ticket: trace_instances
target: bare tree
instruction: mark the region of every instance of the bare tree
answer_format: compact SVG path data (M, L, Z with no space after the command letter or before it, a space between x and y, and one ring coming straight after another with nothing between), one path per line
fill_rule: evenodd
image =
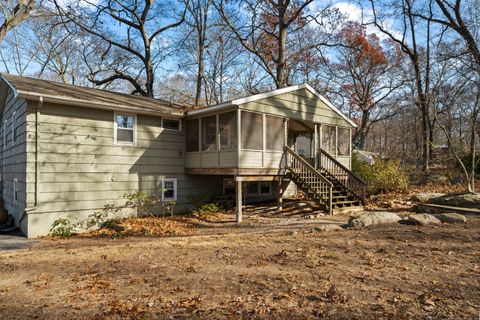
M316 50L330 44L328 34L325 30L320 30L321 26L329 25L329 30L333 30L340 20L338 11L328 6L318 11L314 14L308 14L308 7L314 0L244 0L237 2L237 6L230 6L222 0L212 2L225 22L233 32L244 49L255 56L257 61L274 82L277 88L282 88L289 84L287 75L290 62L295 61L295 57L300 55L310 50ZM290 34L301 32L312 23L319 27L315 41L304 46L291 51L294 46L290 46Z
M57 0L54 0L57 9L63 18L63 22L67 25L72 23L81 30L99 38L106 43L105 50L102 55L104 57L111 53L115 56L114 61L107 69L96 69L92 66L89 80L98 86L118 80L125 80L133 87L132 94L139 94L150 97L154 97L155 68L159 60L166 55L166 46L163 47L158 38L169 30L178 26L184 22L189 0L158 4L151 0L142 1L138 0L109 0L96 3L83 0L77 0L72 4L66 7L59 4ZM118 60L122 62L121 67L117 67ZM126 62L135 63L128 67ZM115 31L111 28L115 24ZM178 12L179 4L181 10Z
M415 104L421 113L422 123L422 166L424 170L429 170L431 148L433 144L431 131L433 131L430 113L431 104L430 83L431 33L431 23L427 22L424 30L419 31L419 24L415 21L414 0L403 0L399 3L395 2L387 3L379 10L376 5L374 0L369 0L373 14L373 23L379 30L390 38L408 56L414 75ZM387 28L386 20L393 19L394 15L398 17L398 23L401 29L400 35ZM423 48L419 39L425 39ZM419 38L419 32L423 34Z
M0 26L0 43L4 39L8 32L15 27L25 20L28 16L30 12L35 6L35 0L20 0L16 1L6 0L1 0L0 4L2 17L1 18L3 22Z

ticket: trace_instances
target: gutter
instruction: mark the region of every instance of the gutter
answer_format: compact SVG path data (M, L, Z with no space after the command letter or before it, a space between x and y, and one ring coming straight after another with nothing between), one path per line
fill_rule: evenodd
M117 111L122 110L128 112L135 112L139 114L142 114L158 116L165 116L174 117L176 116L180 118L184 116L183 110L176 113L172 113L152 110L150 111L137 107L125 106L106 103L93 102L82 100L73 99L65 97L60 97L48 95L44 95L34 94L26 92L21 91L17 91L15 95L19 98L31 101L40 101L40 98L45 103L61 104L66 105L99 109L113 111Z

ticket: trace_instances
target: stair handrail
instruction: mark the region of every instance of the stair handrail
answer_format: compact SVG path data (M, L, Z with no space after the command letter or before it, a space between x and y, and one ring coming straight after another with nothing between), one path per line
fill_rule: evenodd
M285 169L292 169L288 159L288 155L289 155L296 159L300 165L307 169L308 173L313 175L323 184L328 191L328 194L325 198L321 191L321 187L317 186L315 188L317 194L319 198L327 207L328 214L332 214L332 195L333 183L325 177L317 170L303 158L296 153L293 149L286 145L284 146L285 164Z
M288 146L284 145L284 151L288 152L291 156L295 157L298 160L323 182L332 187L333 187L333 183L325 177L309 163L303 158L296 153L293 149Z
M365 204L366 191L366 187L367 183L360 177L354 173L331 155L328 152L321 148L319 148L320 154L320 166L328 172L329 172L335 177L335 172L330 172L330 168L323 166L321 157L322 155L328 158L337 168L334 169L340 169L349 178L347 184L344 186L347 188L355 195L360 198L363 203Z

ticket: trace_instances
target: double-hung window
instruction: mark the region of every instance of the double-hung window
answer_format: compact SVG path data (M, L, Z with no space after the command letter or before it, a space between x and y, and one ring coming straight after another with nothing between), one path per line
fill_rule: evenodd
M131 114L115 113L114 134L114 140L115 144L119 144L134 145L136 144L136 127L137 125L136 116Z
M162 201L176 201L177 199L177 179L175 178L164 178L162 181Z

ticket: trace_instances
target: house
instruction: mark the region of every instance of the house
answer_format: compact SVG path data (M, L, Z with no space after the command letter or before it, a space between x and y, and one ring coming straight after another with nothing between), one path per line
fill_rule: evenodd
M175 201L179 212L190 207L190 197L207 193L217 195L234 194L237 211L237 221L241 222L243 201L277 198L280 209L283 197L299 188L328 213L338 208L361 204L364 198L364 183L350 171L351 159L351 131L355 124L307 84L290 87L227 102L206 108L185 112L182 106L159 100L57 83L49 81L3 74L0 79L1 133L1 193L5 209L14 217L14 221L29 238L47 234L56 218L70 216L81 219L109 204L121 204L125 202L124 195L137 190L144 192L160 192L164 201Z

